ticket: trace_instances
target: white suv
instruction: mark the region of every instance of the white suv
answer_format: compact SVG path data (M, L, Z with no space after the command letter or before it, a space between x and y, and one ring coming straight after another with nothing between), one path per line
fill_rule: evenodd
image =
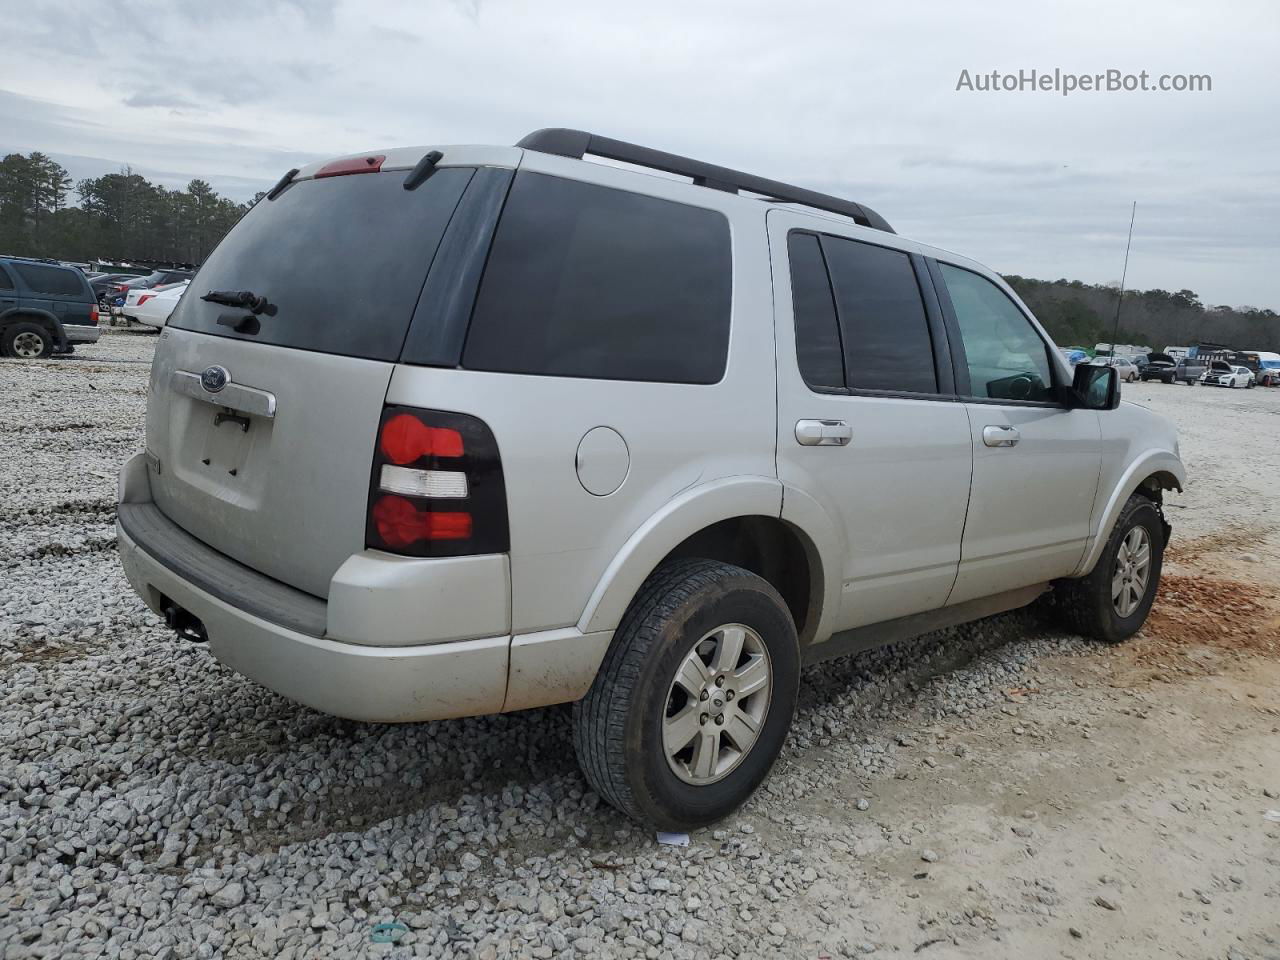
M575 748L591 786L626 814L672 830L713 822L740 804L766 775L789 729L802 665L1028 604L1052 588L1078 631L1115 642L1140 628L1155 596L1167 534L1161 494L1185 481L1172 426L1119 396L1113 367L1067 366L1042 328L998 276L970 260L900 237L866 206L579 131L541 130L513 147L404 148L291 170L242 220L203 265L161 335L153 365L145 451L122 467L118 535L127 576L147 604L233 669L297 701L342 717L390 723L513 711L574 700Z

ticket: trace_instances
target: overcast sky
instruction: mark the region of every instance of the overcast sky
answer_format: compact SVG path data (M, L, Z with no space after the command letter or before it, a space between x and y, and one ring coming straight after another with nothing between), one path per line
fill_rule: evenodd
M173 186L197 175L242 200L304 160L384 146L511 141L540 126L574 126L827 190L871 204L903 234L973 256L1001 272L1099 282L1119 281L1131 201L1139 202L1128 286L1194 289L1207 303L1280 307L1280 4L1273 0L1098 2L875 3L735 0L624 5L593 0L291 0L221 0L215 3L0 1L0 150L53 153L79 177L127 165ZM956 91L961 73L1040 71L1209 74L1212 92L1073 93Z

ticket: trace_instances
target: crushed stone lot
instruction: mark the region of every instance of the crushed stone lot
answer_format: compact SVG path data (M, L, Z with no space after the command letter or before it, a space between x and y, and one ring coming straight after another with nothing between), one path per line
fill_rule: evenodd
M326 717L253 685L170 633L127 587L114 547L115 468L141 447L152 334L111 330L70 359L0 363L4 451L0 490L0 957L322 958L327 957L632 957L1215 958L1251 960L1280 957L1280 811L1280 737L1280 391L1127 384L1124 394L1176 420L1191 485L1167 510L1174 529L1162 595L1144 632L1122 647L1101 648L1062 633L1039 607L806 670L795 726L771 779L737 815L682 847L661 845L591 794L573 763L567 707L422 725L367 725Z

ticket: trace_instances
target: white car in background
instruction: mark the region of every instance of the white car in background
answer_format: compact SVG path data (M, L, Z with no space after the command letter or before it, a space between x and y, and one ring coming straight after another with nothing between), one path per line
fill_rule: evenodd
M171 313L189 284L189 281L150 290L131 292L125 306L125 315L142 324L158 328L165 326Z
M1231 365L1215 360L1208 371L1201 376L1201 384L1233 388L1247 388L1253 385L1254 379L1253 373L1247 367L1236 365Z

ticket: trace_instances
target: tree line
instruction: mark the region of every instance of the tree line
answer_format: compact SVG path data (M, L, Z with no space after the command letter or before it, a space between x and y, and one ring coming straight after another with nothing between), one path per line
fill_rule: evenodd
M79 261L100 260L201 262L254 201L244 205L217 194L205 180L193 179L184 190L172 190L152 183L128 169L73 184L78 203L69 203L72 181L65 168L40 152L24 155L13 153L0 160L0 253ZM1274 310L1251 307L1205 306L1192 290L1168 290L1124 291L1117 343L1149 344L1154 348L1203 342L1223 343L1241 349L1280 350L1280 318ZM1088 346L1111 341L1119 292L1114 286L1064 280L1044 281L1007 274L1006 279L1060 345Z
M12 153L0 160L0 253L78 261L166 261L199 264L250 206L219 195L205 180L193 179L180 191L154 184L126 167L117 173L84 179L74 184L65 168L44 154L36 151L27 155ZM70 202L73 189L77 203Z
M1119 327L1114 341L1123 344L1147 344L1157 351L1168 345L1188 346L1199 343L1222 344L1236 349L1280 351L1280 315L1270 309L1203 304L1195 292L1185 289L1174 292L1154 290L1125 290L1119 308ZM1046 281L1006 274L1005 279L1031 309L1059 345L1092 348L1096 343L1112 343L1120 291L1114 286L1064 280Z

